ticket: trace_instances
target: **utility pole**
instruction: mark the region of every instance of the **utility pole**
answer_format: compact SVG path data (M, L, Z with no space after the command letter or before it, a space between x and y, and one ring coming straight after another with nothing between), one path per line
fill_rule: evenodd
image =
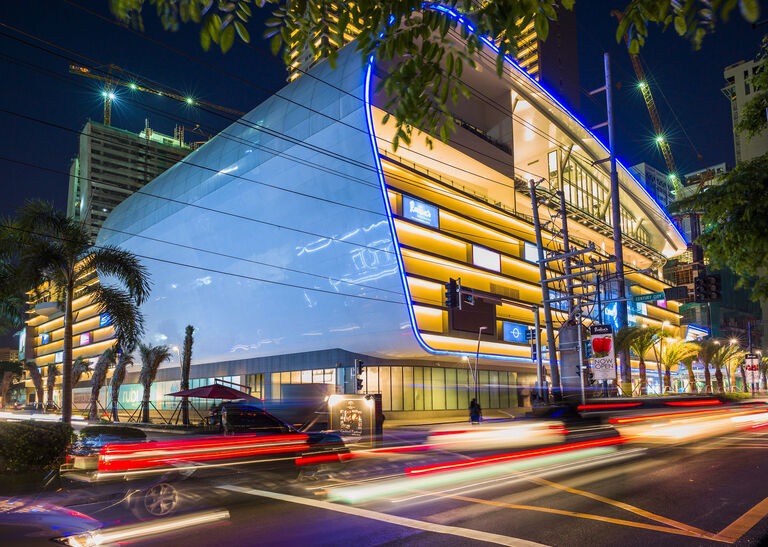
M566 206L564 192L562 189L557 192L560 202L560 214L562 221L562 228L563 252L566 256L564 263L564 271L567 278L567 296L573 296L573 280L571 276L571 264L569 255L570 249L567 221ZM571 314L573 310L573 302L570 298L568 301L568 313Z
M540 326L539 309L538 305L533 306L535 331L535 338L534 340L536 352L538 389L538 396L539 400L543 400L542 371L543 364L542 366L541 344L540 335L541 331Z
M619 186L615 148L613 107L609 52L604 54L605 87L591 91L590 96L605 90L606 96L607 121L593 128L607 126L608 130L610 161L611 201L615 263L615 272L617 288L617 320L619 328L626 327L628 322L627 304L625 298L624 264L621 225L621 218ZM621 392L626 393L631 393L631 374L628 348L619 354L621 374Z
M559 368L555 344L555 340L550 301L549 287L546 278L546 267L544 259L544 253L538 207L538 201L536 197L536 182L531 178L529 185L537 247L543 302L549 359L552 379L552 387L553 399L557 402L561 401L562 397Z

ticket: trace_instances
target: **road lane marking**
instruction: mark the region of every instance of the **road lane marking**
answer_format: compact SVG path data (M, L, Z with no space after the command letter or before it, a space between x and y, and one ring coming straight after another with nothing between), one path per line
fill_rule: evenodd
M543 547L542 544L518 538L471 529L428 522L350 506L285 494L230 485L220 487L232 491L328 510L424 531L461 537L501 545L520 547Z
M517 509L535 511L574 517L620 525L639 528L667 533L707 539L727 543L731 541L707 532L701 533L675 528L637 522L591 514L558 509L525 505L510 504L491 500L486 500L454 495L443 496L445 497L473 503L483 504L512 509Z
M632 505L579 489L573 488L538 477L528 475L527 479L538 484L548 486L605 503L641 516L679 529L688 531L705 536L714 534L689 525L684 524L674 520L645 510Z
M768 497L757 504L720 532L717 536L722 539L731 542L735 542L765 517L768 513Z

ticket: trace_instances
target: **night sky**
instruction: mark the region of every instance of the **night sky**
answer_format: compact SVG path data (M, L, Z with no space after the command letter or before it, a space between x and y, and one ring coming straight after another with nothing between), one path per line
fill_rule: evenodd
M178 54L63 1L30 0L4 3L0 22L70 50L65 52L40 43L5 26L0 26L0 61L3 69L0 90L0 109L79 131L89 118L102 121L101 83L67 73L71 56L86 64L114 64L161 84L206 101L243 111L250 110L286 83L283 63L269 54L267 44L259 39L265 14L260 13L250 26L255 48L236 43L228 54L200 49L197 28L188 25L176 33L164 32L150 7L145 13L146 34L187 54ZM666 33L654 29L642 55L650 74L652 89L681 174L720 162L734 163L729 103L721 93L724 66L756 56L762 33L754 30L735 12L728 23L720 24L716 34L706 37L702 50L695 51L671 29ZM598 0L577 0L580 86L586 91L603 85L603 52L607 47L612 56L614 80L622 84L615 94L618 155L629 165L645 160L661 170L665 165L654 144L651 124L626 50L614 40L616 22L609 13L618 3ZM77 151L77 134L0 112L0 156L58 171L48 172L0 161L0 214L7 215L29 198L43 198L65 209L68 184L67 170ZM138 133L147 117L154 130L171 135L177 122L193 128L196 123L212 134L229 125L228 119L181 105L167 98L121 89L113 106L112 125ZM580 116L590 126L605 120L603 95L592 100L582 94ZM111 19L107 0L80 0L85 7ZM194 60L218 66L225 74ZM42 51L40 47L58 52L58 56ZM23 45L17 38L38 46ZM689 143L682 126L694 144ZM187 132L187 141L195 136Z

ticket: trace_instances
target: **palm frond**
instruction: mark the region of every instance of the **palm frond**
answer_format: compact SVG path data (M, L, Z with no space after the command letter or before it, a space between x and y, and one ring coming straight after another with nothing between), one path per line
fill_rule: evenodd
M698 345L690 342L681 341L668 344L663 347L660 360L662 365L668 370L681 363L685 364L693 361L698 353L700 349Z
M134 300L126 290L100 284L92 290L94 301L98 304L99 313L106 313L110 316L120 348L131 348L135 347L144 330L143 316Z
M139 381L146 390L154 382L158 369L163 362L170 360L171 354L170 348L164 345L158 346L148 346L140 343L139 348L139 352L142 363L142 368L139 377Z
M119 394L120 387L124 382L128 366L134 363L133 355L126 351L122 351L119 355L112 376L110 386L111 394L111 398L113 401L117 401Z
M125 250L115 246L104 246L92 251L83 264L83 268L95 269L100 277L114 277L127 288L131 298L139 305L145 301L149 294L151 286L147 269L136 256Z
M79 382L84 374L90 372L90 361L79 356L74 360L72 370L72 388L76 387Z
M43 382L42 375L39 369L34 362L25 362L24 367L27 372L32 380L38 399L37 403L42 405L43 389Z

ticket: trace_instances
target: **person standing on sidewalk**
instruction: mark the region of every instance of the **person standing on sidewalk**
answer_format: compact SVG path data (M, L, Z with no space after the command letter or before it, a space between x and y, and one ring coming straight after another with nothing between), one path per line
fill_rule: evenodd
M481 419L482 413L481 406L477 403L476 399L472 398L469 408L470 418L471 423L479 423Z

